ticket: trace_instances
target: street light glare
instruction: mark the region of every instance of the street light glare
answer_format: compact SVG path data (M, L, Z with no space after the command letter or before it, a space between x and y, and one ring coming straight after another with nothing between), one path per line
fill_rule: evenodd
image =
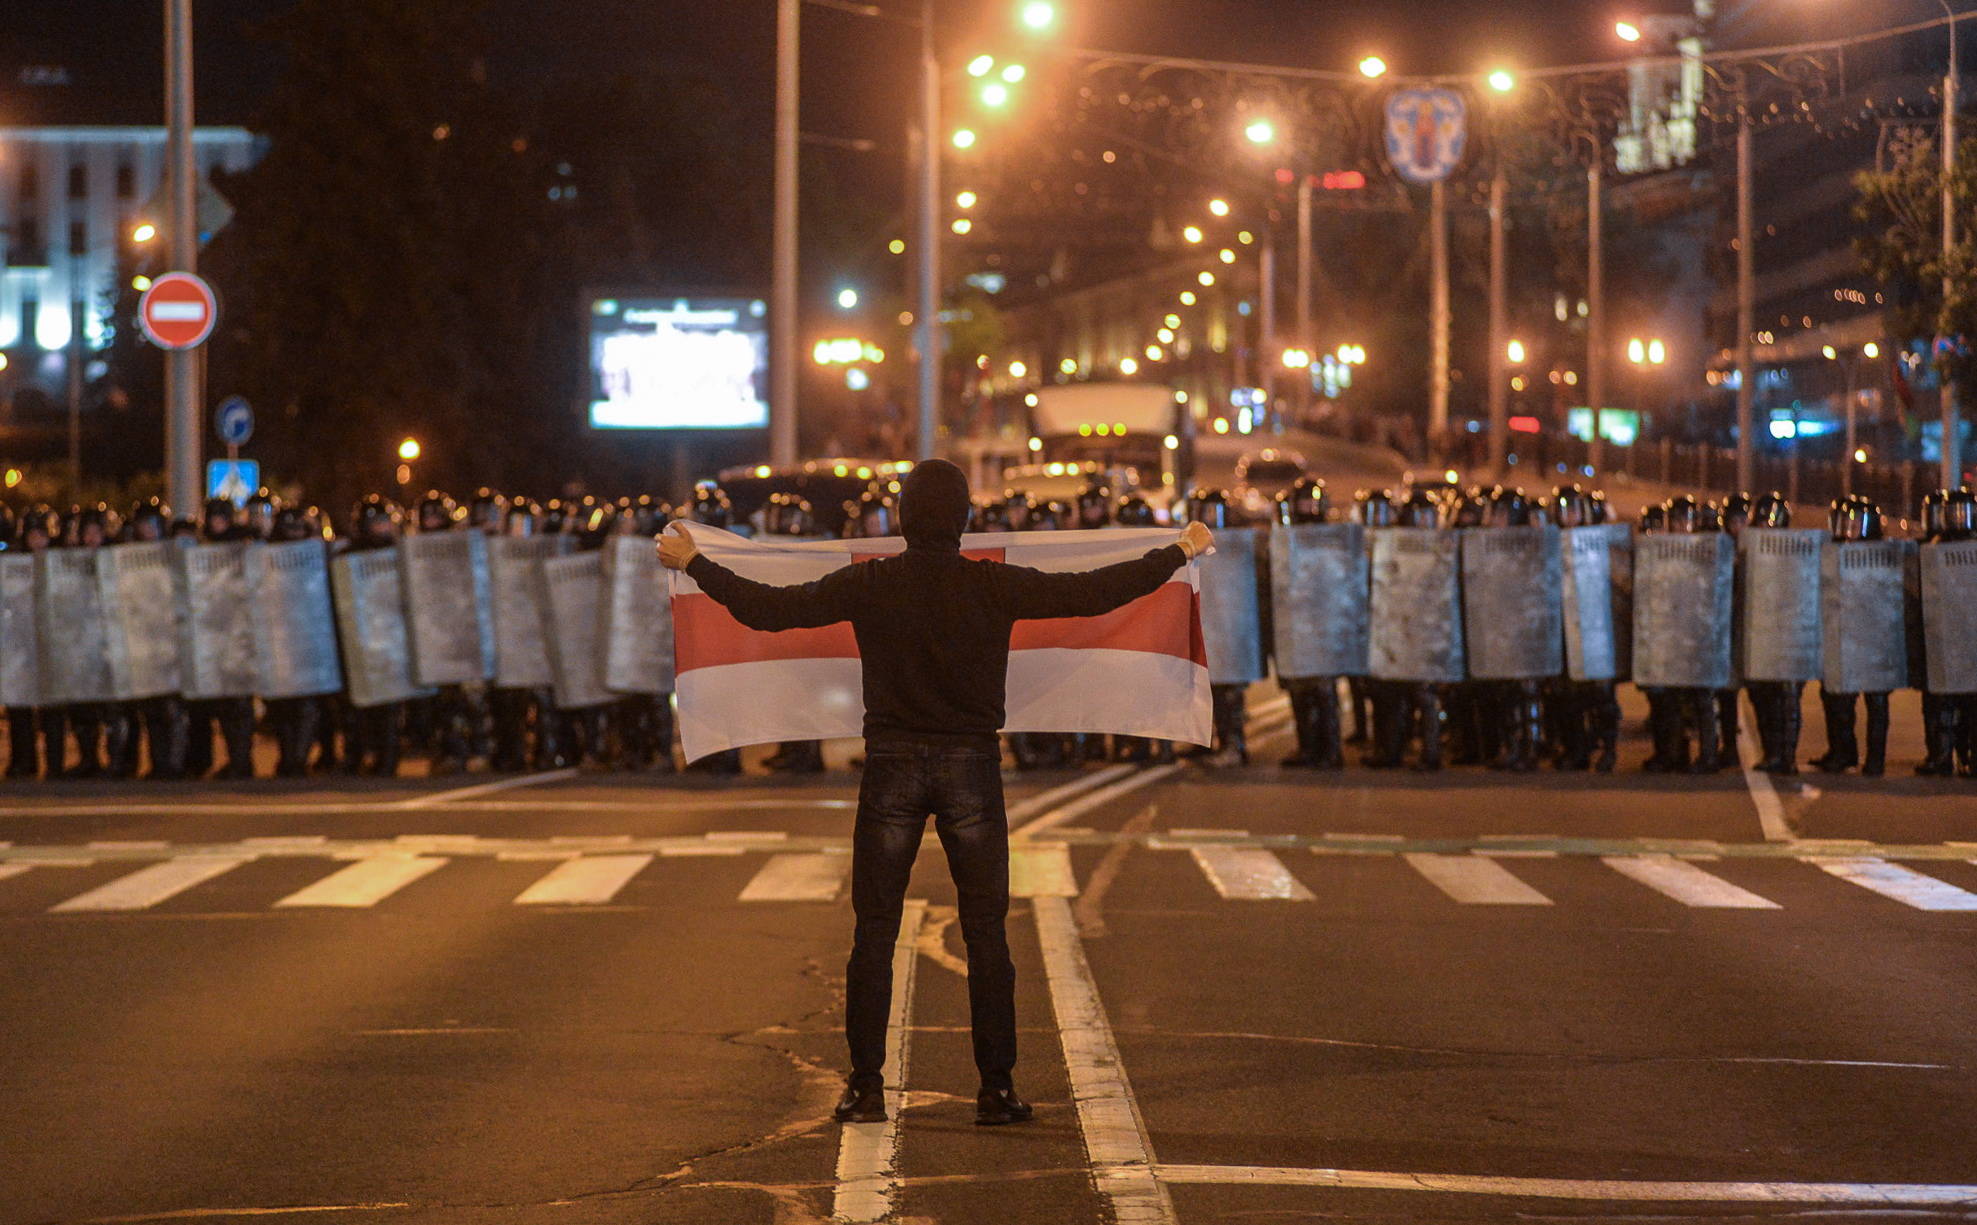
M1642 39L1642 30L1636 25L1627 21L1618 21L1614 27L1616 35L1623 41L1631 43L1638 42Z
M1213 273L1208 271L1204 271L1198 274L1197 281L1204 287L1212 287L1215 283L1216 279Z
M420 458L422 451L421 445L416 439L408 437L401 442L397 449L398 456L402 461L409 463Z
M1180 293L1179 298L1180 303L1185 306L1192 306L1196 304L1197 300L1196 294L1191 290L1185 290Z
M972 76L978 78L986 76L994 67L995 62L992 56L984 54L976 57L967 64L967 72Z
M1506 349L1508 360L1512 363L1523 363L1526 359L1526 348L1522 341L1514 339L1508 342Z
M1138 361L1130 356L1120 360L1118 368L1121 374L1129 376L1136 374L1139 368Z
M1499 93L1507 93L1515 88L1516 81L1514 75L1507 70L1499 69L1488 74L1487 82L1491 89Z
M133 242L142 244L152 241L158 234L157 228L153 223L143 222L135 226L131 232L131 238Z
M1056 6L1048 0L1029 0L1020 8L1020 22L1026 28L1035 32L1042 32L1047 30L1055 23L1057 15Z
M906 244L903 239L895 238L889 242L888 247L889 252L894 255L900 255L904 253L906 249Z
M1227 264L1233 264L1236 259L1236 254L1232 249L1224 248L1219 251L1219 257L1222 263Z
M1647 347L1647 355L1649 363L1655 365L1665 364L1666 356L1666 348L1664 342L1659 339L1651 339Z
M1198 226L1190 225L1183 228L1182 235L1184 240L1191 244L1197 244L1203 241L1204 233Z
M1258 119L1250 122L1245 129L1245 136L1252 143L1258 145L1268 145L1276 140L1276 129L1272 122L1266 119Z
M854 309L859 303L859 294L855 288L845 287L838 292L836 299L838 306L844 310Z
M1627 346L1627 356L1630 363L1638 365L1644 363L1646 359L1646 345L1640 338L1631 338Z
M962 128L953 133L951 140L954 147L961 150L973 148L977 141L977 133L971 129Z
M1009 91L1007 86L999 82L990 82L982 88L981 99L984 105L993 108L998 108L1006 105L1009 100Z
M1013 84L1020 83L1026 77L1026 67L1021 64L1010 64L1003 69L1000 75L1004 83Z
M1864 356L1871 360L1876 359L1880 356L1880 348L1877 343L1869 341L1862 348L1863 357Z
M1227 200L1219 198L1210 199L1208 206L1211 213L1217 217L1227 217L1231 210Z
M957 194L955 201L957 206L962 209L971 209L978 201L977 193L972 190L963 190Z
M1362 75L1370 79L1378 78L1387 72L1388 67L1385 61L1379 56L1367 56L1358 63L1358 69Z
M964 216L953 221L951 225L951 231L957 235L966 235L972 231L972 221Z

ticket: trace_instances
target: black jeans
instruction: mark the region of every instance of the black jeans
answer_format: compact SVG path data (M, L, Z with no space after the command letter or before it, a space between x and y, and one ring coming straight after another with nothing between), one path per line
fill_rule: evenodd
M852 891L857 933L849 962L846 1026L854 1086L872 1086L882 1081L892 982L892 960L910 873L931 813L958 892L959 918L966 950L974 1053L983 1086L1009 1089L1016 1056L1014 972L1004 928L1008 902L1008 834L997 749L892 741L868 745L855 828Z

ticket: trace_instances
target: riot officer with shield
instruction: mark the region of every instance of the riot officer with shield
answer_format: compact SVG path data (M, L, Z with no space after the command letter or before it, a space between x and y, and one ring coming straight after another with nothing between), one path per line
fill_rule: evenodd
M142 729L142 738L148 748L149 764L145 777L150 780L176 780L185 778L188 726L185 703L180 695L173 693L139 700L132 704ZM153 496L134 504L123 530L127 540L137 542L154 542L168 539L171 528L171 512L158 496ZM128 771L118 776L129 777L135 770L139 737L134 731L127 747Z
M1110 489L1095 476L1076 497L1076 526L1080 529L1090 530L1111 526L1113 497Z
M8 708L10 739L10 761L7 774L8 778L31 778L42 772L45 757L45 777L52 779L62 776L66 763L67 720L63 707L51 705L15 705ZM57 546L63 535L64 527L60 513L47 505L36 505L21 515L17 529L18 547L29 554L37 554Z
M468 505L466 523L469 528L493 537L501 534L508 501L504 496L489 487L483 486L478 489Z
M1772 774L1786 776L1798 774L1796 759L1801 734L1803 681L1751 680L1744 685L1751 701L1763 756L1755 768ZM1735 496L1726 503L1724 517L1726 529L1741 538L1744 525L1764 529L1789 529L1792 509L1783 494L1773 491L1752 500L1745 498L1746 511ZM1741 761L1737 742L1739 720L1735 694L1732 690L1726 699L1719 695L1723 761L1734 768ZM1744 584L1739 584L1739 600L1747 594ZM1746 610L1739 607L1739 624Z
M123 704L101 701L69 703L66 714L69 730L77 752L77 764L62 771L61 777L87 779L115 773L124 763L133 731L133 714ZM115 514L105 504L100 504L72 511L65 547L96 551L112 541L119 529Z
M241 779L253 778L252 756L255 706L250 696L192 700L185 703L188 719L187 776ZM255 539L254 533L231 501L225 498L210 498L204 505L200 522L200 542L208 544L234 543ZM227 754L225 762L215 767L213 737L216 724Z
M1278 677L1290 704L1296 749L1279 764L1284 766L1332 770L1343 768L1343 751L1337 675L1286 676L1287 663L1280 646L1277 662ZM1278 527L1285 529L1326 523L1332 518L1324 481L1307 476L1299 478L1277 496L1275 507ZM1288 609L1280 603L1273 608L1273 622L1280 624L1305 609ZM1318 634L1342 634L1346 627L1322 626L1312 627ZM1291 596L1315 593L1287 592ZM1288 580L1290 575L1271 576Z
M1372 751L1362 760L1369 768L1384 769L1397 768L1404 763L1410 743L1418 742L1417 770L1436 772L1442 767L1443 699L1440 681L1378 678L1368 681L1372 697ZM1398 509L1396 527L1428 530L1442 528L1442 511L1435 494L1425 488L1415 488ZM1377 618L1396 614L1397 610L1375 608L1372 615ZM1459 610L1450 609L1455 625L1459 631Z
M1197 488L1185 503L1188 520L1201 523L1218 534L1221 543L1214 554L1199 559L1202 594L1202 619L1209 659L1213 720L1213 745L1205 755L1210 766L1248 765L1245 697L1248 686L1265 675L1264 643L1267 632L1262 613L1268 602L1266 559L1259 548L1254 529L1242 529L1228 493L1218 488Z
M415 701L408 709L409 735L429 751L432 775L445 775L468 769L475 744L488 739L478 731L486 718L484 693L477 684L450 683L441 685L432 697ZM415 531L420 535L461 530L463 513L455 500L447 494L433 488L420 499L415 512Z
M1655 732L1655 750L1647 768L1673 772L1714 773L1721 767L1721 745L1719 737L1719 691L1693 686L1672 686L1665 689ZM1688 495L1677 495L1664 505L1665 530L1672 535L1702 535L1721 531L1720 511ZM1689 744L1693 735L1693 756Z
M1885 771L1886 747L1890 724L1890 689L1864 691L1835 676L1836 664L1843 672L1851 636L1877 628L1902 631L1902 570L1897 566L1887 575L1890 599L1884 602L1882 627L1857 625L1842 619L1854 611L1844 589L1828 592L1828 598L1836 602L1840 623L1826 626L1828 666L1819 690L1827 737L1827 751L1810 763L1821 772L1839 773L1858 766L1864 777L1880 777ZM1853 495L1830 504L1829 535L1836 547L1886 540L1881 508L1865 496ZM1891 666L1884 680L1893 680L1892 671L1905 663L1905 643L1898 640L1885 644L1893 649L1866 652L1867 658L1856 671L1864 675L1878 662ZM1856 697L1863 699L1866 710L1866 749L1864 759L1856 732ZM1848 576L1846 557L1836 552L1837 563L1826 575L1832 583L1843 585ZM1900 561L1899 557L1881 559L1862 557L1859 561ZM1834 661L1835 646L1843 658Z
M1351 715L1351 731L1344 737L1343 744L1356 746L1368 744L1372 737L1372 709L1374 687L1379 683L1365 676L1356 675L1348 678L1348 704ZM1397 512L1393 495L1389 490L1360 489L1355 492L1352 520L1367 529L1395 525Z
M1923 541L1922 589L1925 642L1923 709L1926 757L1915 773L1926 776L1977 775L1977 693L1970 692L1955 674L1968 671L1968 660L1953 658L1957 646L1968 638L1956 629L1967 621L1968 609L1931 594L1931 546L1946 546L1977 539L1977 499L1968 488L1933 491L1922 503Z
M1611 772L1616 763L1621 712L1615 679L1575 680L1563 675L1549 686L1544 701L1546 722L1553 740L1554 764L1559 770ZM1605 500L1575 484L1554 488L1550 509L1553 521L1564 533L1580 527L1604 527L1608 510ZM1605 586L1610 592L1612 580L1609 572Z
M397 775L401 756L405 701L391 701L350 708L342 764L345 773L392 777ZM369 495L354 508L347 552L360 553L394 548L399 540L404 513L395 502L378 494Z
M316 696L267 698L265 704L267 719L277 745L276 777L296 778L308 776L310 752L318 742L323 715L323 700ZM272 543L286 543L320 538L320 528L311 523L304 507L282 506L274 515L267 538Z

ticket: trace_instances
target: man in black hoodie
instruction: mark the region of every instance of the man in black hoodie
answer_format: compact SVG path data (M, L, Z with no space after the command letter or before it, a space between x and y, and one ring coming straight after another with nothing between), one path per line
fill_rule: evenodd
M660 560L687 575L745 626L765 632L852 622L861 653L867 751L854 836L852 890L857 932L848 968L846 1027L852 1070L835 1117L844 1122L884 1121L883 1074L892 956L910 873L930 813L954 875L967 954L974 1052L981 1079L976 1122L986 1125L1024 1121L1032 1112L1012 1088L1016 1049L1014 973L1003 927L1008 903L1007 825L1001 783L999 745L1011 627L1020 620L1102 615L1152 592L1212 541L1207 527L1192 523L1179 541L1135 559L1085 573L1052 573L960 556L960 539L972 508L965 474L946 460L927 460L904 480L898 508L907 549L898 555L844 567L812 583L780 588L743 579L700 553L678 526L661 536Z

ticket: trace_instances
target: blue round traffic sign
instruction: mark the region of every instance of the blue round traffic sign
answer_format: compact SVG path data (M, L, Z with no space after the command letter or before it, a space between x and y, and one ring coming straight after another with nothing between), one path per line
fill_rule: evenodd
M215 412L215 430L221 442L229 446L239 446L245 444L252 436L254 425L253 411L249 402L243 397L236 395L227 398L220 403Z

